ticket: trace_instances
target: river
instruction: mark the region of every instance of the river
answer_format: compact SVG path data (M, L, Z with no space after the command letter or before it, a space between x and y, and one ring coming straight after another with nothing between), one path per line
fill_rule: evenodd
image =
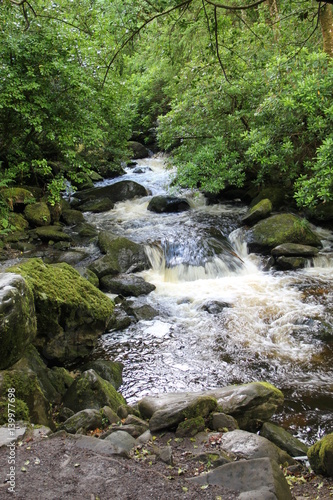
M270 382L282 390L285 396L285 409L274 419L305 442L312 443L328 432L332 432L333 344L333 252L333 234L327 230L316 227L325 248L314 261L314 266L294 272L265 271L265 259L259 255L248 254L240 219L248 208L239 202L210 205L200 193L182 192L192 206L190 211L174 214L157 214L146 210L152 195L174 193L172 186L173 170L165 168L165 159L159 156L138 161L136 169L128 168L122 179L133 180L145 186L152 194L147 197L117 203L113 210L99 214L86 214L87 221L101 230L108 230L145 245L153 267L139 274L157 287L149 296L134 299L140 304L148 304L159 312L152 321L140 321L125 330L105 333L97 349L108 359L120 361L124 364L123 383L120 390L130 404L146 395L155 393L206 389L258 380ZM119 181L119 178L96 185Z

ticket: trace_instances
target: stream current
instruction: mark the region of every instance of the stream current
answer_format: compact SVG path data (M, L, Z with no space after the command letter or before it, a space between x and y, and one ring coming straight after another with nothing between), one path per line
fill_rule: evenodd
M315 228L323 242L323 250L315 260L313 267L291 272L266 271L263 257L248 253L239 218L248 208L240 203L208 205L202 195L193 192L181 193L190 202L191 210L179 213L159 214L146 210L152 196L172 193L171 182L174 173L164 165L164 158L159 156L138 161L136 169L128 169L123 177L96 184L101 185L126 179L135 181L145 186L152 194L146 197L117 203L112 211L98 214L86 213L86 220L101 230L108 230L144 245L153 267L139 274L157 288L147 296L135 299L138 304L148 304L159 312L153 320L137 322L125 330L106 333L101 339L98 350L104 357L124 364L123 383L120 390L130 404L149 394L164 392L207 390L215 387L249 382L258 380L270 382L282 390L285 396L284 410L274 419L307 443L313 443L324 434L332 432L333 346L333 233L321 228Z

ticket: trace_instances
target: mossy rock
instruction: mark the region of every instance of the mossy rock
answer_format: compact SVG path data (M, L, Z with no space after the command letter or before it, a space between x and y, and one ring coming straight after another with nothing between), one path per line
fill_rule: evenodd
M9 224L15 227L16 231L24 231L29 228L29 223L23 215L19 213L10 213L8 217Z
M97 288L99 288L99 280L96 274L92 271L91 270L84 267L76 267L76 269L82 277L86 279L93 285Z
M179 437L192 437L194 436L205 429L205 421L203 417L201 416L196 416L198 417L191 418L184 421L179 424L176 431L176 436Z
M103 423L103 419L102 414L100 411L93 409L85 409L87 410L82 410L68 418L61 426L60 429L64 429L67 433L74 434L79 431L80 433L96 429L102 427Z
M48 242L53 241L53 242L66 241L71 242L72 240L71 236L68 234L63 232L62 227L63 226L55 225L51 225L53 226L49 226L37 227L35 230L36 235L44 242Z
M33 293L31 288L22 276L9 273L0 273L0 343L1 347L0 352L0 369L5 369L9 367L19 360L24 353L29 343L33 341L36 336L37 330L37 323Z
M114 302L85 279L74 269L66 263L51 265L44 264L41 259L29 259L28 261L8 269L6 271L21 274L27 281L34 295L37 318L37 327L38 333L34 343L47 360L51 360L54 364L66 366L85 358L95 346L99 336L106 331L112 318L114 307Z
M333 221L333 202L329 202L327 203L323 203L319 205L315 208L311 214L313 218L319 221L330 222L328 221Z
M89 200L85 202L78 206L78 210L82 212L89 212L98 213L105 212L110 210L114 207L114 203L108 198L104 197L102 198L95 199L93 200Z
M316 474L321 474L326 476L333 477L333 433L332 433L325 436L319 441L309 448L307 455L309 459L310 465L313 470Z
M128 147L131 151L132 155L132 159L140 159L145 158L149 156L149 152L145 146L140 143L136 141L128 141Z
M115 413L121 405L126 404L126 402L122 395L118 393L111 383L101 378L94 370L90 369L82 373L80 377L76 379L63 397L63 404L75 412L78 412L85 409L95 409L99 410L105 406L109 406Z
M1 190L1 196L7 203L11 209L15 210L19 206L24 206L34 201L34 197L32 193L28 190L20 187L14 187L10 188L6 188Z
M99 360L92 361L86 364L82 367L82 371L87 371L85 370L93 369L100 377L109 382L117 389L120 387L123 381L122 379L123 363L106 360L101 359Z
M22 421L29 422L30 418L29 409L27 405L22 399L15 398L15 421ZM4 397L0 397L0 425L4 425L8 424L8 396Z
M248 210L248 211L241 219L243 224L252 225L260 220L264 219L269 216L272 211L272 204L270 200L266 198L262 200Z
M45 202L37 202L39 203L30 204L26 206L24 212L25 216L29 223L32 227L49 226L51 222L51 214L49 208Z
M292 214L287 213L274 215L266 219L260 221L254 225L247 235L247 240L248 246L251 252L266 252L270 251L275 247L287 243L299 243L316 247L321 247L321 242L318 236L311 230L308 222Z
M66 210L62 210L61 217L62 221L67 225L70 226L78 224L84 222L84 217L81 211L69 209L64 209Z
M308 446L306 445L284 429L274 424L269 422L265 422L260 431L260 435L268 439L281 449L287 452L290 456L294 457L306 455L308 451Z
M273 210L279 210L284 203L286 198L286 190L279 187L268 187L261 190L255 197L250 204L250 207L253 207L263 200L267 199L271 202Z

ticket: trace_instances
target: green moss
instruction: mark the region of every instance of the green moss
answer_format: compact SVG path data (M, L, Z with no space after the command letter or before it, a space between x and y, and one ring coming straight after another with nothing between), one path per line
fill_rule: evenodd
M15 408L15 422L22 421L29 422L30 418L29 409L26 403L22 399L15 398L15 403L13 407L10 407L11 410ZM8 424L8 399L4 398L0 398L0 425L4 425Z
M188 419L192 419L198 416L206 417L213 411L217 408L217 401L215 398L208 396L201 396L196 399L194 403L189 406L184 413L184 417Z
M319 441L309 448L307 455L309 459L310 464L315 473L333 477L333 433L332 433L325 436Z
M10 188L6 188L0 191L3 198L7 201L10 206L14 205L17 203L25 204L30 203L34 200L34 198L31 192L26 189L18 187L14 187Z
M204 430L205 426L205 421L203 417L201 416L196 416L198 417L191 418L184 421L179 424L176 431L176 435L180 437L190 436L191 437Z
M84 308L90 311L95 319L104 319L108 317L112 314L114 307L113 301L95 287L80 275L77 271L67 264L63 263L59 264L51 265L44 264L41 259L29 259L29 261L8 269L5 271L21 274L32 288L35 298L43 300L49 300L58 304L70 304L79 308Z

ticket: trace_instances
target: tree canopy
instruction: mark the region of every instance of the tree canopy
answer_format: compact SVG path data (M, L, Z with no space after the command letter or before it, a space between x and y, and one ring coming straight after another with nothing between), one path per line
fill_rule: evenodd
M36 183L47 188L51 203L57 201L66 179L78 183L89 170L106 161L111 169L127 158L127 140L133 137L152 145L157 138L159 148L168 151L178 168L177 179L181 186L198 187L209 192L217 192L229 185L241 186L250 181L259 186L277 183L286 187L300 206L312 207L332 200L333 118L332 91L333 22L331 4L311 0L238 0L219 2L211 0L132 0L105 2L98 0L57 1L49 4L41 0L3 0L0 12L1 59L0 126L0 187L12 183Z

